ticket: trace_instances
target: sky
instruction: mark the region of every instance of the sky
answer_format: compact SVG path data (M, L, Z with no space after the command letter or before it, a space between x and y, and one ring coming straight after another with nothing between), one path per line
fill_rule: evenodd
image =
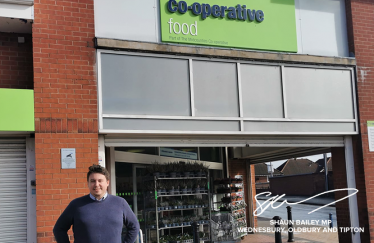
M314 162L315 162L320 159L323 158L323 154L320 154L316 155L304 157L301 157L297 159L306 158ZM275 161L271 162L273 166L274 170L276 168L286 161L287 160L278 160L280 161ZM331 157L331 153L327 153L327 157ZM271 163L269 162L265 163L267 164Z

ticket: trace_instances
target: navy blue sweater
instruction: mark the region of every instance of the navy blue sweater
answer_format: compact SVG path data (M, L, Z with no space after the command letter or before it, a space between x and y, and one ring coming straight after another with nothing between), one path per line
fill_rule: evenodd
M110 195L103 201L94 201L88 195L72 200L56 222L53 232L58 243L70 243L67 232L73 224L74 243L122 243L121 235L123 226L127 227L127 234L123 242L126 243L133 243L136 239L139 229L139 224L136 217L126 201L122 198L116 196Z

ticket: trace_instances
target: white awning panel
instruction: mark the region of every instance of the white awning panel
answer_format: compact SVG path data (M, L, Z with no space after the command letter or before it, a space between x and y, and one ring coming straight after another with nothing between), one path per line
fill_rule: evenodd
M344 147L343 137L339 136L323 136L319 137L313 136L308 137L302 136L255 136L212 136L207 135L203 136L193 136L179 135L169 136L165 135L155 136L150 136L146 137L144 134L134 135L119 136L105 136L105 147L124 147L139 146L144 147L183 146L212 147L326 147Z

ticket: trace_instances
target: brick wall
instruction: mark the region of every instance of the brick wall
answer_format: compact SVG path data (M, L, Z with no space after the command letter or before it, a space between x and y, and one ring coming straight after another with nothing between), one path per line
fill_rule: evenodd
M288 196L294 195L301 196L310 196L318 194L325 191L325 173L316 173L314 174L310 174L287 176L280 176L269 178L270 184L270 192L274 195L280 195L285 194Z
M360 123L360 129L361 137L354 138L356 168L356 182L359 190L366 191L366 195L359 195L358 199L360 208L364 208L360 214L360 224L362 220L365 224L369 224L370 236L367 240L361 242L374 242L374 152L369 152L367 129L366 122L369 120L374 120L374 57L373 53L374 47L374 21L373 23L374 2L371 0L346 0L347 12L347 17L348 31L350 43L350 51L354 53L357 61L357 81L358 103ZM367 214L363 211L367 209Z
M62 1L48 0L35 0L34 4L33 45L35 108L36 173L37 187L37 232L38 242L53 242L52 228L60 214L71 200L88 193L86 175L88 166L98 163L97 90L95 67L94 30L94 19L93 0L66 0ZM77 162L76 169L61 169L60 154L61 148L76 148L76 156Z
M256 204L254 198L256 194L255 181L255 170L254 165L248 165L246 160L230 160L229 163L229 176L233 178L237 175L242 175L243 177L243 182L244 194L245 200L248 206L246 212L247 223L248 227L249 225L250 220L249 215L253 213L251 209L249 208L250 206L250 201L249 199L250 197L253 203L253 210L255 210L256 206ZM250 185L249 184L247 172L247 167L250 166L250 169L252 184ZM248 193L248 186L252 187L252 199ZM257 217L255 217L255 227L257 227Z
M0 88L28 89L33 89L33 69L32 46L32 41L31 34L5 33L0 33ZM18 43L18 37L25 37L25 43Z

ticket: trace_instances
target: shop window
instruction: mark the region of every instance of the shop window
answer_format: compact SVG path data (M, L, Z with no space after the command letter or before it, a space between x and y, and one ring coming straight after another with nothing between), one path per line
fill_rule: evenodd
M154 155L158 155L158 152L156 147L116 147L115 150L119 151L135 153L143 154Z
M160 115L187 116L191 115L190 86L189 77L188 60L150 57L121 55L111 54L102 54L102 68L101 72L102 88L102 110L104 114L147 115Z
M158 147L116 147L115 150L120 151L133 153L153 155L158 155L166 157L186 159L189 160L198 160L212 162L222 163L222 158L221 153L222 149L219 147L199 147L201 148L193 147L160 147L158 152ZM200 153L200 156L197 155Z
M185 148L177 147L161 147L160 150L160 156L164 156L168 157L179 158L195 160L199 159L198 158L198 148L196 147L189 147Z
M196 116L217 117L239 117L239 107L238 88L237 79L236 64L232 63L209 62L205 61L193 61L193 70L194 92Z
M217 162L221 163L222 161L221 152L221 148L217 147L200 147L200 160L204 161Z

